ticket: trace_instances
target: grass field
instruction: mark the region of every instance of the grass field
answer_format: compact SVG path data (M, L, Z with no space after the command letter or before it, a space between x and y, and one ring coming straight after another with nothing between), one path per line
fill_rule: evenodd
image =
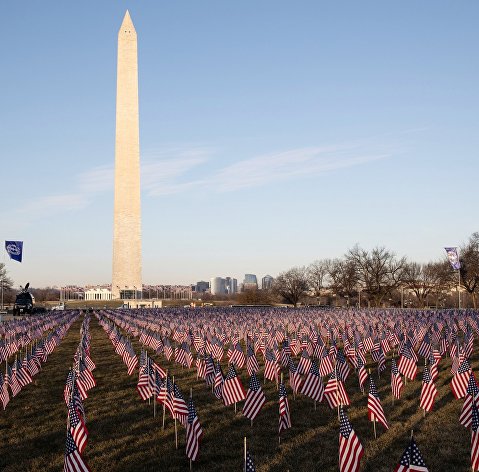
M242 416L240 403L236 415L233 406L227 407L213 397L203 380L196 380L196 369L185 369L149 351L154 360L173 374L185 398L192 387L197 413L204 432L198 460L193 465L193 471L242 471L243 437L247 437L257 470L261 472L298 471L338 471L338 427L337 413L321 402L314 411L313 401L303 396L294 399L287 383L292 428L283 433L278 446L278 402L276 385L270 382L263 386L268 401L251 427L248 419ZM153 418L153 406L141 400L136 390L137 372L128 377L126 368L96 318L92 317L90 325L91 339L91 357L98 367L93 371L97 384L84 402L90 439L83 455L92 471L188 471L190 466L185 454L185 429L178 424L179 448L175 449L174 423L167 413L165 429L161 428L161 407L157 407L157 417ZM470 431L461 426L458 420L463 401L453 399L450 387L450 359L442 359L436 385L439 391L433 411L424 418L419 406L422 368L418 373L417 380L406 385L401 399L393 404L390 392L390 364L380 379L373 373L390 428L386 433L378 424L378 439L374 439L373 426L367 419L367 396L360 393L356 374L352 372L345 384L353 405L346 412L365 449L361 470L371 472L393 471L408 443L412 429L429 471L470 471ZM34 382L22 390L0 414L0 471L58 471L62 469L66 432L66 408L63 398L64 383L80 338L81 318L74 323L61 343L51 355ZM472 368L477 371L479 363L476 348L472 358ZM246 389L249 377L244 368L240 373ZM139 354L140 346L136 339L132 344Z

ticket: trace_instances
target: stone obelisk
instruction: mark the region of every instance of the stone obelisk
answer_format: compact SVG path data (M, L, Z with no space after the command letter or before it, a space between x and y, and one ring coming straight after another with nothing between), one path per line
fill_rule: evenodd
M117 82L116 117L115 164L114 218L112 288L113 298L137 298L142 288L141 265L141 225L140 180L139 128L138 91L137 35L128 10L122 22L118 35Z

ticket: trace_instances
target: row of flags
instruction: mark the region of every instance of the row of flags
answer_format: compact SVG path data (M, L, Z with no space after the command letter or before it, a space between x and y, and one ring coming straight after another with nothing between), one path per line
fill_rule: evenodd
M88 396L88 391L97 385L92 372L96 367L90 356L90 342L91 340L89 330L90 316L86 315L82 323L80 330L80 342L74 355L74 360L73 365L68 374L64 389L64 398L67 409L67 420L66 443L64 459L64 472L89 472L89 468L82 456L88 440L88 431L86 425L86 416L83 402Z
M178 449L177 421L186 429L186 457L192 462L198 458L200 440L203 433L195 408L191 390L188 405L178 385L172 377L149 357L147 351L142 349L139 360L135 363L139 368L137 390L142 400L154 400L154 412L156 416L156 403L160 404L163 408L163 419L162 423L164 429L166 411L168 411L175 423L175 444ZM97 314L98 320L110 339L117 353L123 353L129 350L136 359L130 341L122 335L114 323ZM127 374L131 375L132 371L129 367ZM129 365L123 356L124 363ZM119 348L119 346L128 346Z
M51 315L47 314L21 319L23 320L11 320L0 323L0 364L9 358L22 350L28 351L28 349L32 350L45 336L46 332L51 331L57 326L63 323L72 316L62 313Z
M5 362L5 376L0 370L0 404L4 411L11 399L18 395L23 388L33 382L33 377L39 373L43 364L47 361L48 357L59 344L78 315L73 316L64 314L56 317L54 324L48 324L48 330L57 327L42 338L35 337L35 341L30 344L21 344L25 348L19 347L18 350L15 342L5 344L4 340L0 341L0 352L2 355L2 363ZM15 358L12 364L7 360L14 354ZM45 333L39 329L38 335L40 336ZM9 349L9 346L15 346L15 349ZM2 352L2 345L4 349Z
M450 323L441 322L442 326L436 326L437 331L442 332L443 336L437 336L432 340L428 334L428 330L418 326L417 332L406 332L407 335L403 336L399 333L391 333L386 339L390 344L388 349L386 344L380 343L388 354L395 346L399 357L398 365L393 357L391 368L391 388L395 397L400 398L403 385L402 376L414 380L417 374L417 367L418 355L424 357L426 365L423 371L423 376L420 400L420 407L426 412L432 409L437 392L434 381L437 376L439 362L442 357L440 350L444 354L449 353L453 359L452 372L454 376L450 387L457 398L461 398L465 395L467 387L467 379L472 373L467 363L467 358L472 353L473 339L473 332L477 332L477 321L471 313L464 319L457 319L457 325ZM129 314L130 320L126 321L124 316L110 313L106 313L112 318L131 333L135 333L148 345L148 339L155 337L157 344L167 344L166 339L154 334L145 334L146 330L140 328L139 323L135 326L131 324L139 320ZM368 346L368 349L356 349L356 359L345 349L347 359L357 370L359 382L363 385L369 376L365 370L362 357L368 351L373 357L375 342L362 339L362 346ZM374 383L370 377L370 392L368 398L368 413L370 420L381 424L387 429L387 421L378 396ZM346 367L337 360L342 358L336 355L342 351L336 346L333 350L336 354L335 366L332 377L336 376L335 382L336 386L330 388L331 407L334 405L334 398L338 396L338 385L341 381L341 375L346 376L350 366ZM258 405L262 405L260 386L254 370L250 380L250 387L246 396L255 392ZM313 383L310 379L303 384L308 386L306 392L313 392L312 396L320 394L316 398L321 398L320 387L312 388ZM168 333L175 341L185 342L184 337L177 331L173 331L170 322ZM235 353L239 352L236 344L233 349L228 349L228 355L230 362L233 355L243 364L241 355ZM307 378L312 379L315 371L319 370L314 357L310 364L310 372ZM190 331L191 346L200 346L200 351L208 342L202 346ZM287 427L288 422L280 418L280 432ZM457 315L453 313L441 314L439 318L453 318ZM331 349L336 341L332 335L328 341ZM283 345L283 351L279 353L278 360L282 358L284 351L287 351L287 345ZM459 342L458 329L463 332L462 343ZM290 368L290 383L294 376L294 368ZM307 343L302 352L301 360L307 358L304 354L306 350ZM269 356L264 355L265 371ZM339 403L341 407L348 404L341 399ZM256 415L262 407L253 410ZM152 323L148 321L148 328L153 328ZM209 355L211 358L214 350L210 349ZM291 357L287 361L294 366ZM380 364L381 358L376 357L376 361ZM229 374L233 368L235 364L231 364ZM215 377L218 377L218 370L215 370ZM283 405L282 411L287 412ZM338 375L339 367L342 373ZM273 381L276 375L271 375ZM345 340L342 338L344 349ZM331 378L328 384L332 385ZM196 352L199 357L201 352ZM385 369L385 361L382 365ZM157 324L162 322L158 319ZM157 329L156 333L162 330ZM295 391L292 384L293 393ZM207 364L211 364L210 360Z

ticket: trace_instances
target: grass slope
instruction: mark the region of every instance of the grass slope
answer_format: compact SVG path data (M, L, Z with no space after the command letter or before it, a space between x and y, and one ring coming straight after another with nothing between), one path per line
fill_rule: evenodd
M284 433L278 446L278 406L276 385L270 382L263 386L268 401L252 426L241 414L242 403L238 405L238 413L215 399L202 380L196 380L196 369L184 369L150 352L155 361L173 374L186 399L192 387L196 409L204 432L198 461L193 464L193 471L217 471L242 470L243 436L247 438L258 472L301 471L338 471L338 415L325 404L319 404L315 411L313 401L303 396L294 399L287 384L292 423L292 428ZM157 417L153 418L153 404L143 403L136 391L137 371L129 378L125 367L97 320L91 317L91 356L97 367L94 373L97 384L85 401L89 441L83 457L93 471L188 471L190 466L185 454L185 429L178 423L179 449L175 449L174 423L167 412L165 430L161 429L162 409L157 406ZM401 400L391 404L389 367L380 380L373 374L390 427L387 433L377 424L378 440L374 439L372 423L367 420L367 397L359 391L357 377L353 371L345 384L353 405L346 412L365 449L361 469L365 472L392 472L408 443L411 428L430 471L470 471L470 431L462 427L458 420L463 401L454 400L450 388L450 359L443 359L440 364L440 374L436 382L439 391L433 411L424 418L419 406L422 368L414 382L406 384ZM35 379L35 385L27 386L0 414L0 471L57 471L62 469L67 410L62 395L65 379L79 341L80 320L76 322ZM246 389L249 378L245 368L240 373ZM475 349L472 365L476 371L479 363ZM138 353L141 347L135 339L132 343ZM258 376L262 381L262 368Z

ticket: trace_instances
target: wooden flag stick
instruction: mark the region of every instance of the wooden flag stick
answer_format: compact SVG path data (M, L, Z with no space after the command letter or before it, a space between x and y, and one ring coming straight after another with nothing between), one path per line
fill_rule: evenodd
M177 420L176 415L174 412L174 417L175 435L175 444L177 450L178 448L178 437L177 424ZM173 388L175 383L175 378L173 375ZM175 409L173 405L173 407L173 412Z
M377 439L376 428L376 422L374 414L373 416L373 421L374 435L375 439Z
M165 424L165 401L163 401L163 411L162 426L162 430L164 430ZM166 371L165 385L165 389L167 390L168 378L168 368ZM167 393L168 395L168 392Z
M247 466L247 440L245 435L244 440L244 472L246 472Z

